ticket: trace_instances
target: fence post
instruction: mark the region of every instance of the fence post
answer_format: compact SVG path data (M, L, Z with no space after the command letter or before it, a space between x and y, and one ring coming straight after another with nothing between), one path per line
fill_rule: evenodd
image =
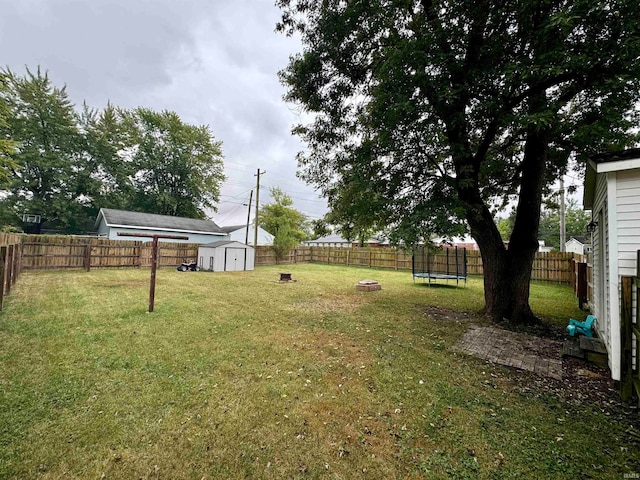
M88 245L85 245L84 260L84 266L86 271L88 272L90 271L91 263L91 253L92 247L90 244L86 244Z
M632 357L632 291L633 277L623 276L621 278L621 361L621 371L620 394L622 400L627 401L631 398L633 391L633 379L632 381L633 372L631 363Z
M20 258L19 253L19 248L18 244L14 244L12 262L13 260L12 273L12 284L15 285L17 281L19 274L19 264Z
M583 309L585 304L587 303L587 263L577 262L577 272L576 287L579 305L579 309Z
M19 267L20 273L22 272L24 256L24 246L21 240L20 245L20 260Z
M138 252L137 267L140 268L142 267L143 251L143 242L141 241L137 241Z
M7 253L8 247L3 245L0 249L0 311L3 307L5 288L7 268L7 263L8 257Z
M12 283L12 278L13 274L12 270L13 266L13 254L14 246L9 244L7 255L7 263L6 282L6 295L10 294Z

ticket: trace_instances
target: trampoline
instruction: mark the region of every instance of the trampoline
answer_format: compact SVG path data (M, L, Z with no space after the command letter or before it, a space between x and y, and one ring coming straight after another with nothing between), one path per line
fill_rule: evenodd
M451 280L455 280L457 286L462 280L466 286L467 270L467 263L466 248L458 249L457 247L451 248L446 248L440 253L435 253L428 247L421 247L414 250L412 258L412 272L414 283L416 278L421 278L423 281L428 280L430 286L432 281L443 280L447 281Z

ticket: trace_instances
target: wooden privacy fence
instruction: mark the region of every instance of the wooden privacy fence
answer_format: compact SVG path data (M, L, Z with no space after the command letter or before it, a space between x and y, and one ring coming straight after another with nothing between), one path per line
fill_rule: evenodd
M355 248L327 247L305 247L309 249L303 256L311 262L350 266L358 266L378 268L386 268L412 271L412 252L403 250L391 248ZM574 284L574 270L573 253L559 253L554 252L544 253L538 252L534 258L532 273L532 280L568 284ZM479 251L467 250L467 275L483 275L483 268L482 259ZM446 262L446 252L435 255L435 262Z
M255 266L261 266L281 264L310 263L310 247L299 247L291 250L286 257L277 262L275 253L270 246L263 246L259 245L255 250Z
M151 242L128 240L113 240L91 237L32 235L13 235L13 241L17 244L21 244L21 268L25 270L48 269L134 268L151 267ZM357 247L350 248L301 246L294 249L283 259L276 263L276 255L269 246L257 246L255 262L255 266L312 262L333 265L354 266L412 271L412 253L401 249ZM569 284L575 284L575 274L574 255L570 253L552 253L537 253L533 265L532 280ZM197 260L198 245L187 243L160 242L160 267L176 266L186 260ZM483 275L483 270L480 252L472 250L467 250L467 275ZM7 238L0 237L0 241L8 242Z
M289 255L277 263L286 264L309 262L332 265L355 266L412 271L412 252L400 249L390 248L344 247L319 247L301 246L291 251ZM576 270L573 253L566 253L554 252L544 253L538 252L535 257L532 270L532 280L574 285L576 281ZM483 276L483 266L480 252L475 250L467 250L467 275ZM259 246L256 251L256 265L271 265L276 263L275 255L269 246ZM435 255L434 262L446 262L446 252Z
M22 250L21 237L17 235L5 234L0 234L0 311L4 306L4 299L6 295L10 294L12 286L16 283L21 270Z
M151 267L152 249L151 242L127 240L112 240L89 237L55 236L28 235L23 237L22 268L26 270L47 269L77 269L106 268ZM177 266L184 260L197 258L198 244L161 242L160 255L160 266Z
M640 292L640 249L637 253L636 276L621 276L621 375L620 392L622 400L629 401L634 394L638 399L638 405L640 406L640 304L637 297Z

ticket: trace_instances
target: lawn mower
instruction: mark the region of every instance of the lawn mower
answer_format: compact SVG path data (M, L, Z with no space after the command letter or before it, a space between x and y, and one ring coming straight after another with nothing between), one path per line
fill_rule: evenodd
M189 271L199 271L199 268L196 261L191 261L189 262L182 262L177 268L177 270L182 272Z

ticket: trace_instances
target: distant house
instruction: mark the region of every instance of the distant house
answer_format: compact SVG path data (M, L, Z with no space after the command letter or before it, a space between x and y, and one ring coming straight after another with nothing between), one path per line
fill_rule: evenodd
M255 238L255 230L254 224L249 224L249 231L247 237L247 225L224 226L220 227L220 228L229 235L231 240L243 243L247 240L246 245L253 245ZM273 236L260 227L258 227L258 238L257 245L273 245Z
M548 253L554 250L552 246L546 246L544 240L539 240L538 242L539 246L538 248L538 252L543 253Z
M117 233L136 233L187 236L187 240L163 240L173 242L197 243L202 244L229 239L229 234L216 225L213 221L127 211L103 208L99 212L94 225L98 235L110 239L151 241L151 238L138 238L121 236Z
M596 328L607 349L612 378L616 380L621 380L621 359L622 355L621 334L620 298L621 292L621 276L635 276L637 272L637 252L640 248L640 149L631 149L620 153L597 157L589 161L586 170L583 204L585 209L592 211L592 220L589 227L592 232L592 279L593 297L590 302L590 308L596 319Z
M302 241L302 245L309 246L336 247L356 247L360 245L360 241L350 241L343 238L338 235L333 234L313 240ZM372 237L365 242L365 246L374 247L381 247L390 245L386 241L375 237Z
M444 248L451 248L456 247L461 249L464 248L467 250L479 250L479 247L476 241L471 236L467 235L463 237L455 237L451 239L437 238L431 241L436 245L442 246Z
M571 253L575 253L581 255L585 255L591 252L591 243L589 237L585 236L572 236L565 244L565 251Z

